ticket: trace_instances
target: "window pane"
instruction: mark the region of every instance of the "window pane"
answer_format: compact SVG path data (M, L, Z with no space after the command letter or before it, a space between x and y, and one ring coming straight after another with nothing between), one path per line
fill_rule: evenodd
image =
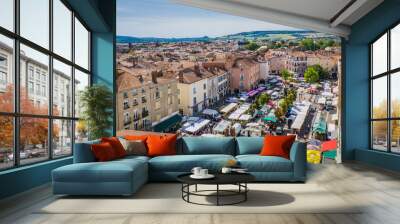
M376 79L374 79L372 85L373 89L372 93L372 97L373 113L372 118L386 118L387 116L387 76Z
M13 40L6 37L0 34L0 112L13 112L14 102L14 83L13 62Z
M43 47L48 48L49 42L49 0L34 0L36 1L28 0L20 0L20 32L22 36L35 43Z
M372 133L373 149L385 151L387 151L387 121L373 121L372 124Z
M391 30L391 69L394 69L400 67L400 25L397 25L396 27Z
M43 160L49 159L48 146L48 119L40 118L21 117L20 120L20 163L25 164L37 162Z
M80 71L81 70L75 69L75 117L79 117L81 113L80 100L80 95L83 90L89 85L89 75Z
M49 100L48 93L48 63L49 59L48 56L21 44L20 80L21 84L20 97L20 105L21 113L30 114L34 114L47 115L48 113Z
M67 117L72 117L72 76L71 74L72 70L71 66L65 64L59 61L54 59L53 62L53 92L52 90L53 98L53 114L58 116Z
M72 36L72 23L71 25L72 12L59 0L53 0L53 18L54 16L53 23L53 51L58 54L70 60L71 60Z
M400 92L398 88L399 88L400 84L400 72L396 73L391 75L391 116L394 117L400 117Z
M72 121L70 120L54 120L53 123L53 156L55 157L59 157L69 155L73 154L72 153Z
M400 153L400 120L395 120L391 121L391 151L393 152Z
M373 62L372 66L373 68L373 76L380 74L387 71L387 34L385 34L375 42L372 46L373 50L372 54L373 54L372 58Z
M0 116L0 166L0 170L5 168L12 167L14 162L13 145L13 118L9 116Z
M75 19L75 63L86 69L89 69L89 33L86 29L80 22L76 17Z
M13 26L14 8L13 3L15 1L11 0L1 0L0 3L0 26L9 30L12 31L14 30Z
M75 122L75 143L78 142L83 142L88 140L88 131L86 123L84 120L80 120Z

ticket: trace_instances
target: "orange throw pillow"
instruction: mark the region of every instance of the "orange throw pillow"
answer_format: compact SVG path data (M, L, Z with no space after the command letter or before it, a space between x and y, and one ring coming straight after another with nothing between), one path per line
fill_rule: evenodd
M124 137L126 138L124 139L133 141L140 140L146 142L146 141L148 137L147 135L136 135L138 136L132 135L128 135Z
M289 159L290 151L290 149L296 137L295 135L291 135L287 136L265 136L264 139L263 147L261 151L260 155L265 156L278 156L283 157Z
M103 137L101 140L101 142L109 142L112 147L114 151L117 158L121 158L126 156L126 152L123 146L117 137Z
M160 135L151 135L147 137L148 156L152 157L166 155L175 155L176 153L176 146L177 134L169 136L165 135L164 136Z
M98 144L93 144L91 145L91 149L97 161L101 162L113 160L117 158L117 157L113 148L111 144L107 142L103 142Z

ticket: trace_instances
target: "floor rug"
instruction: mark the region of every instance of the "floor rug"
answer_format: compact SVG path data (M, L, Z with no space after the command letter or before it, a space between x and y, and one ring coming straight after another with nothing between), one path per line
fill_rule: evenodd
M134 195L130 197L77 197L67 196L57 197L52 201L42 206L36 213L67 214L98 214L153 213L360 213L360 205L347 202L340 197L320 186L316 184L292 184L272 183L248 184L249 189L247 201L236 205L218 206L209 206L190 204L182 200L181 189L181 185L176 183L151 183L145 185ZM191 196L190 200L198 203L215 204L215 193L210 192L208 197ZM201 185L197 190L209 190L216 189L214 185ZM224 197L221 202L226 203L241 199L234 196L232 197ZM233 189L234 186L224 186L226 190Z

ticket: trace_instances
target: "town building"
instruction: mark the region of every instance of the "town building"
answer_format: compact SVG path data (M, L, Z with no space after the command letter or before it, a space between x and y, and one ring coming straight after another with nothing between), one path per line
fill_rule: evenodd
M296 51L289 53L287 56L286 64L285 68L290 72L296 77L301 77L303 76L305 71L307 68L307 57L305 53L300 51Z
M247 91L255 87L258 82L259 82L260 78L260 67L259 63L252 58L247 57L243 58L239 57L234 60L231 68L230 69L231 72L230 87L232 91Z
M29 100L31 104L22 103L20 109L21 113L29 114L33 111L40 108L42 115L48 115L47 111L48 111L50 101L49 94L50 89L49 82L49 66L29 56L21 48L20 61L20 89L21 99ZM52 91L53 101L53 115L61 117L72 117L72 82L71 69L68 71L60 71L56 63L54 63L53 74L53 87ZM15 86L13 68L14 61L13 50L10 44L2 42L0 42L0 94L15 90ZM59 142L71 141L71 132L69 131L72 127L72 123L65 120L57 120L62 123L58 135ZM79 98L75 97L75 104L79 106ZM81 85L80 81L76 80L75 82L75 86ZM79 114L79 110L75 110L75 114Z
M209 63L204 63L201 65L215 76L210 76L207 80L208 94L207 93L208 99L208 104L212 105L224 98L229 92L229 83L230 75L229 71L225 68L225 63L221 62L207 62Z
M179 100L179 110L181 114L186 115L192 115L203 110L208 104L208 79L216 75L210 72L204 68L197 64L195 66L188 68L183 69L178 72L178 76Z
M119 131L123 129L127 130L131 129L138 130L151 130L160 122L165 120L165 118L178 112L178 97L177 80L163 78L160 72L153 72L149 75L140 70L132 70L124 69L120 67L117 80L119 88L117 98L117 127Z
M331 79L332 78L337 78L338 76L338 62L341 58L340 54L326 54L318 52L314 53L311 53L307 54L307 66L317 65L317 64L327 71Z

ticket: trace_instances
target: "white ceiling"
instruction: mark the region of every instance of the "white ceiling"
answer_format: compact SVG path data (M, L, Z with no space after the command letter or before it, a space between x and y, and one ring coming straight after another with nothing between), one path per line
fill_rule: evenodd
M329 33L344 37L346 37L351 33L350 26L382 2L384 0L172 0L173 2L220 12L240 16L251 18L302 29L306 29Z

